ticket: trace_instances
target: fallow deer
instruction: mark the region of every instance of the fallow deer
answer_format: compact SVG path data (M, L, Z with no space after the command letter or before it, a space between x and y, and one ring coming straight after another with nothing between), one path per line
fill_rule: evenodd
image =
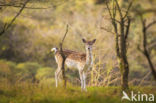
M68 50L64 49L63 52L66 57L65 63L67 67L72 68L76 68L78 69L81 82L81 88L82 90L86 90L86 73L87 69L91 68L91 67L93 63L92 49L92 45L95 43L96 39L95 39L91 41L87 41L84 39L82 39L82 40L85 45L86 53L82 53L70 50ZM50 50L55 52L55 59L58 66L57 70L55 72L55 76L56 88L58 85L58 76L60 75L61 71L62 62L63 58L62 57L59 49L57 48L53 48Z

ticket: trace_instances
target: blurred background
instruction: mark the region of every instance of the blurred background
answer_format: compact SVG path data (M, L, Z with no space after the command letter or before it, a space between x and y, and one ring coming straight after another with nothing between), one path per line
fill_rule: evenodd
M111 33L113 29L108 11L105 4L105 0L31 0L26 6L21 14L17 18L10 28L2 35L0 37L0 86L13 85L24 83L34 83L36 84L54 86L54 73L57 67L54 57L54 53L50 52L52 47L59 47L59 44L61 41L65 32L67 23L69 26L69 31L65 39L64 43L63 48L69 49L81 52L85 52L85 48L83 43L81 39L84 38L91 40L96 38L97 40L93 48L94 63L93 70L87 73L88 74L87 81L88 86L120 86L120 74L117 60L115 50L115 34ZM129 35L127 42L127 54L129 65L130 70L129 75L129 84L136 86L156 86L156 84L152 76L149 65L146 59L142 53L137 49L138 45L142 45L142 27L141 22L139 17L135 11L137 10L141 11L145 10L149 10L149 13L145 14L144 17L147 18L147 22L155 21L156 11L155 0L135 0L130 14L132 18L132 22ZM21 5L25 0L0 0L0 31L3 30L4 25L10 22L15 15L20 11ZM156 25L155 25L148 29L148 38L147 36L148 48L154 65L156 68ZM79 86L80 82L78 72L76 69L67 69L66 74L69 84ZM130 0L118 0L123 10L125 10ZM102 29L102 27L106 28L107 30Z

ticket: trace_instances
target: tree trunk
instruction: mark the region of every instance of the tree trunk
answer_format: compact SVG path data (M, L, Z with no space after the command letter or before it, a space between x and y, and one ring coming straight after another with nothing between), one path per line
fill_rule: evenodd
M130 88L128 86L128 79L129 67L126 54L127 54L126 47L126 41L125 36L124 32L125 34L124 29L125 31L124 24L124 19L122 18L121 17L120 30L121 35L120 40L120 62L121 76L121 85L123 90Z
M120 64L121 78L121 84L122 90L125 90L129 88L128 85L128 78L129 68L128 63L126 59L124 60L122 57L120 60Z

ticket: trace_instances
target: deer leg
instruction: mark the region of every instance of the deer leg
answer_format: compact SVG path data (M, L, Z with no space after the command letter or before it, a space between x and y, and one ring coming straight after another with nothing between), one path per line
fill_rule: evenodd
M56 86L57 88L58 84L59 75L61 71L61 69L59 67L55 72L55 79Z
M61 75L62 71L61 69L58 75L58 82L62 79L60 78L62 74Z
M84 71L82 75L83 75L83 88L86 92L87 91L86 86L86 75Z
M79 70L79 74L81 83L81 90L83 90L83 75L81 70Z

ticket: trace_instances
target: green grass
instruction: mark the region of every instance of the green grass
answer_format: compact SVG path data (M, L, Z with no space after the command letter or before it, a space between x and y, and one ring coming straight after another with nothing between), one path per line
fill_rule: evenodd
M80 88L81 87L77 87L69 86L65 89L60 87L56 88L52 86L48 85L34 85L26 83L27 84L20 84L13 86L0 86L0 103L121 103L121 99L122 95L121 90L119 87L90 87L86 88L89 90L86 92L82 92ZM134 88L130 88L130 90L139 91L145 93L153 93L153 91L156 95L156 88L148 87L140 87L142 88L136 87L132 87ZM125 101L122 103L130 103L129 101Z

